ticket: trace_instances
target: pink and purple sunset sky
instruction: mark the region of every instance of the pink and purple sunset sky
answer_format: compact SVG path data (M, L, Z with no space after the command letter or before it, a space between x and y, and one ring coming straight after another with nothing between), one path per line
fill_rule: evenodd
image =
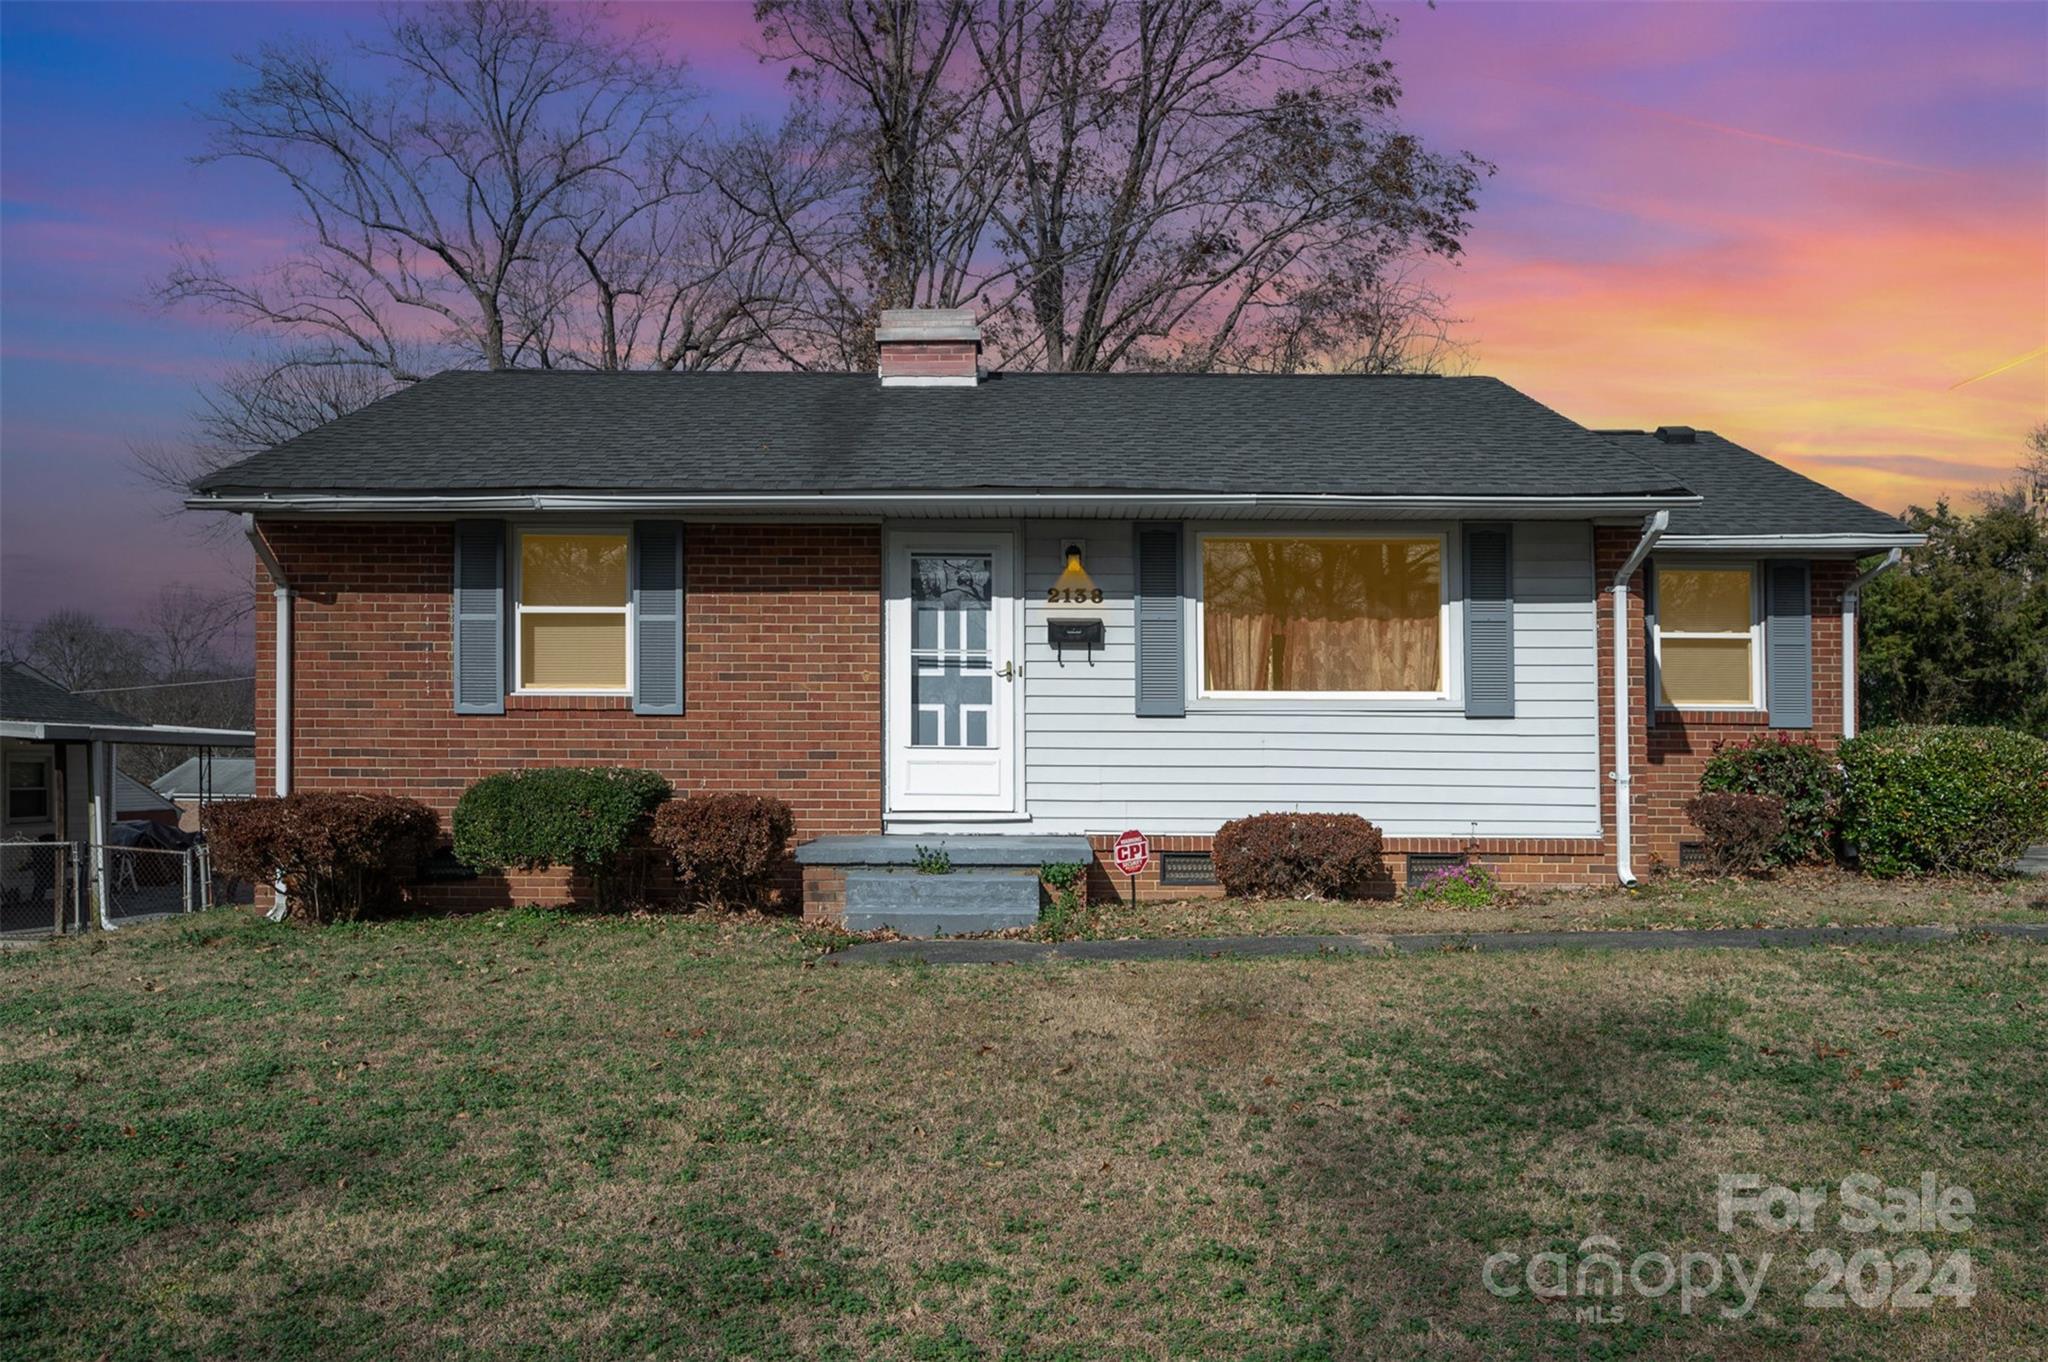
M1446 277L1479 373L1495 374L1586 425L1709 427L1887 510L1980 489L2009 477L2027 427L2048 417L2048 4L1450 4L1393 6L1407 122L1441 149L1469 149L1494 162L1465 262ZM130 470L133 444L179 437L200 387L251 344L217 318L155 310L146 294L181 238L256 265L284 251L296 228L280 188L253 167L191 165L204 135L193 109L235 78L232 55L287 36L341 43L377 22L364 5L51 5L8 2L0 10L0 610L15 620L80 605L121 619L167 581L222 586L248 580L240 541L207 543ZM633 5L628 18L656 20L694 63L713 112L772 117L781 105L781 70L754 59L746 4Z

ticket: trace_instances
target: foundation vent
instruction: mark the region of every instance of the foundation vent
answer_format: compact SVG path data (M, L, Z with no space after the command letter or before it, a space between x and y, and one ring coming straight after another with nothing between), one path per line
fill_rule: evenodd
M1216 884L1212 854L1206 851L1163 851L1160 860L1160 879L1163 886L1206 886Z

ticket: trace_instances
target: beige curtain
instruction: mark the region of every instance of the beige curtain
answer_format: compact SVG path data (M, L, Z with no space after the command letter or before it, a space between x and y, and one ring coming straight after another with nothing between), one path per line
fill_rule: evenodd
M1436 539L1214 538L1203 540L1205 689L1229 692L1435 692L1441 683L1440 595L1442 550Z

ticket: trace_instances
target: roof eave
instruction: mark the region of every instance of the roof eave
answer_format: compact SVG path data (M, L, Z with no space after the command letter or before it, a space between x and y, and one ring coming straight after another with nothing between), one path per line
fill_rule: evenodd
M0 737L42 742L80 742L101 741L117 743L196 747L254 747L254 731L201 728L171 725L87 723L8 719L0 721Z
M1764 534L1668 534L1660 541L1660 550L1687 549L1701 551L1817 552L1860 553L1896 548L1915 548L1927 543L1927 535L1899 530L1893 534L1872 532Z
M638 512L746 514L882 515L942 511L970 514L979 508L1027 508L1048 514L1122 512L1138 517L1148 510L1295 511L1305 514L1419 512L1464 515L1616 515L1699 505L1701 497L1683 490L1544 496L1485 494L1331 494L1186 491L1022 490L979 489L953 492L902 490L865 492L749 493L543 492L524 493L226 492L188 497L186 508L263 515L422 515Z

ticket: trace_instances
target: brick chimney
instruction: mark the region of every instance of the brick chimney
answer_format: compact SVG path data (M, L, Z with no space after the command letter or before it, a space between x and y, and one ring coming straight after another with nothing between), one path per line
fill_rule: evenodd
M972 312L967 309L890 309L882 311L876 333L879 378L883 386L974 386L978 380L981 334Z

